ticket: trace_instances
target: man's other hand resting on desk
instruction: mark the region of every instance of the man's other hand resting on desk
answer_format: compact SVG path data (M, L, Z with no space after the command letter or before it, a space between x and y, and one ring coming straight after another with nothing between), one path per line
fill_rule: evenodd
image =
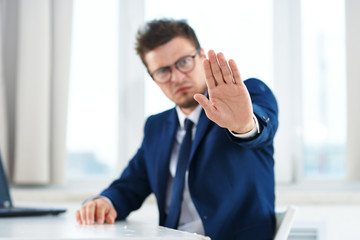
M113 224L114 223L117 216L117 213L113 206L105 199L103 198L98 198L93 200L92 200L83 205L80 209L76 211L75 216L76 216L76 220L79 224L90 225L94 224L96 219L97 224L102 224L105 222L109 224Z

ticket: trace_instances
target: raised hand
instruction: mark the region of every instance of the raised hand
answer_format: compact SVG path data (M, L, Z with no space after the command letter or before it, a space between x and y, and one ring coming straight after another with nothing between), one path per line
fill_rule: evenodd
M203 60L203 64L208 88L209 100L203 94L195 94L193 98L201 104L208 118L220 126L236 133L246 133L252 130L254 126L252 102L248 91L241 78L240 73L236 65L235 61L231 59L228 63L223 53L216 54L212 49L208 53L208 59Z

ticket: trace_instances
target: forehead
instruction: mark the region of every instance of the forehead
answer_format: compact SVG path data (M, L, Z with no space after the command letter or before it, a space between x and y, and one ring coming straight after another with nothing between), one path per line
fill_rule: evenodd
M161 67L171 65L180 58L190 54L194 53L195 48L191 41L183 37L175 37L170 41L150 51L145 54L145 60L148 68L150 72L151 72Z

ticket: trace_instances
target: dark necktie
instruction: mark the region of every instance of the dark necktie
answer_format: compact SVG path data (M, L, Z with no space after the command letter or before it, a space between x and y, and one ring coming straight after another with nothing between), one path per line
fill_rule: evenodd
M176 172L173 183L171 199L169 210L167 218L165 222L165 226L167 227L176 229L178 226L179 218L180 214L183 195L185 180L185 174L189 160L192 142L192 129L193 123L190 119L185 119L185 127L186 133L182 141L180 148L178 159Z

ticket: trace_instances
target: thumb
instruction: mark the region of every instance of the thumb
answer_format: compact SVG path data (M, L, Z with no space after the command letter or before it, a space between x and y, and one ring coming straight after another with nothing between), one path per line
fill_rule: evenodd
M207 97L202 94L197 93L197 94L194 95L194 99L203 107L205 111L209 108L210 108L210 102Z
M209 118L209 113L210 115L213 111L213 108L212 104L208 98L202 94L195 94L194 97L195 100L201 105L208 116Z

